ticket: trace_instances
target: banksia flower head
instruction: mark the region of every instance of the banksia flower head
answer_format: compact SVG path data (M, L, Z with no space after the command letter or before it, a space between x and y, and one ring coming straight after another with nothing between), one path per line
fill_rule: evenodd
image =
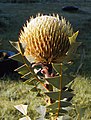
M73 30L70 23L68 22L66 22L65 18L61 18L61 20L57 14L57 16L45 15L39 15L35 18L31 18L29 22L28 20L27 23L23 28L21 31L20 35L19 40L22 45L24 49L24 54L29 61L31 57L36 61L39 62L51 63L52 61L53 63L62 62L67 55L67 54L73 43L75 43L75 38L76 40L77 35L74 36Z

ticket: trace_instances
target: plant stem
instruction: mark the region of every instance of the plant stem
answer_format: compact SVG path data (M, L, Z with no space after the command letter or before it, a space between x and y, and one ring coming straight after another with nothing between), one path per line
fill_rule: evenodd
M62 64L60 64L60 86L59 95L58 102L59 100L58 105L57 117L58 117L60 109L61 109L61 100L62 88ZM56 119L57 119L57 118L56 117Z

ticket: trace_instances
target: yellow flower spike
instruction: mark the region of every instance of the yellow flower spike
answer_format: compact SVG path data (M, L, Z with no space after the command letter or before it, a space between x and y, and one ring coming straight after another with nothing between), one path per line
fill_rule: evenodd
M73 33L73 28L72 28L70 23L65 20L65 18L61 17L61 20L58 15L53 14L53 16L49 15L42 15L38 14L35 18L32 17L29 21L29 22L27 21L26 27L24 24L23 30L20 34L19 40L23 47L25 52L24 53L24 54L26 58L30 56L36 61L39 62L44 62L48 63L55 62L62 62L64 59L66 55L67 57L67 52L68 52L71 47L72 49L72 44L76 42L76 40L75 40L78 34L78 30L76 33Z

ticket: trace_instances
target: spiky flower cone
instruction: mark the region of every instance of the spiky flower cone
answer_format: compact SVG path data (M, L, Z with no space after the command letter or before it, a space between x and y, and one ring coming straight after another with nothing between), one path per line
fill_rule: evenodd
M40 62L50 63L53 62L62 62L62 61L67 54L68 51L71 45L71 42L69 38L73 36L73 30L69 22L65 22L67 21L63 18L62 17L60 21L58 14L57 16L39 15L35 18L31 18L30 21L27 21L27 25L23 27L23 31L21 31L20 35L19 40L22 45L24 49L24 54L26 57L27 58L32 57L35 61Z

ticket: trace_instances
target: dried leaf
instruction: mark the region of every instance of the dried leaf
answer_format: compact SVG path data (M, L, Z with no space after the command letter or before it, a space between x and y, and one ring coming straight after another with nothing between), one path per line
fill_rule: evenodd
M24 117L19 119L20 120L30 120L32 119L28 116Z
M44 118L46 113L46 107L41 105L42 106L40 106L36 108L37 112L42 116L39 118Z
M17 110L19 110L22 114L27 115L27 109L28 105L25 105L22 104L14 106Z

